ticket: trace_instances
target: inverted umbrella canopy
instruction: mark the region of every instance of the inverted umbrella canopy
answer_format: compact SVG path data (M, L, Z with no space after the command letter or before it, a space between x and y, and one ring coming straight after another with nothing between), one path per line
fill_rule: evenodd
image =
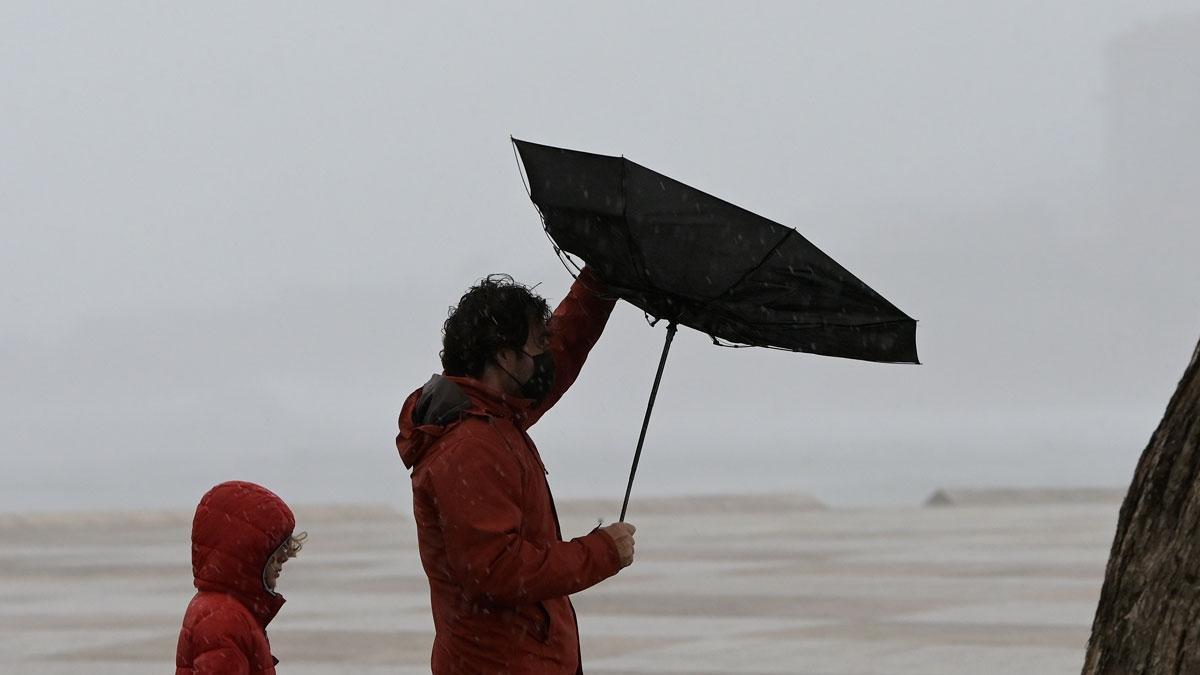
M655 317L694 328L716 339L739 345L768 347L878 362L917 363L914 321L794 230L625 159L558 148L513 139L526 173L531 198L541 213L547 233L558 247L587 261L621 297Z
M648 425L673 337L680 323L736 346L759 346L878 362L917 363L914 321L791 228L762 217L620 157L606 156L513 140L528 179L529 193L556 248L583 258L618 295L656 318L668 320L667 334L638 441L620 516L624 520Z

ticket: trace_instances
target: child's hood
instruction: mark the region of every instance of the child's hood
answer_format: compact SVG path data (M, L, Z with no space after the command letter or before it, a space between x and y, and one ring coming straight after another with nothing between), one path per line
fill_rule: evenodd
M295 520L293 513L283 500L269 490L257 484L239 481L231 481L217 485L204 495L197 508L192 527L192 562L195 587L201 591L225 592L237 597L257 618L265 628L284 602L282 597L269 591L263 583L263 571L271 555L294 532Z

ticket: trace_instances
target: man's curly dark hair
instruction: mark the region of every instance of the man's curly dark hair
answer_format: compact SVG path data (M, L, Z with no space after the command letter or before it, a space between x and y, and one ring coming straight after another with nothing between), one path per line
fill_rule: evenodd
M468 290L451 310L443 326L443 348L439 356L446 375L476 377L481 376L485 366L500 348L522 350L527 340L531 320L548 321L551 313L546 300L533 292L532 288L516 282L508 274L492 274Z

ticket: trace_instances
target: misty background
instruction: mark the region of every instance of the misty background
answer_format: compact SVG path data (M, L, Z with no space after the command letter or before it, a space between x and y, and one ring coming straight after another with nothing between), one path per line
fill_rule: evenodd
M0 511L191 507L211 484L233 478L261 481L292 502L384 501L408 511L411 492L393 443L398 406L439 367L440 323L466 287L490 272L509 272L557 302L570 286L522 186L509 137L628 158L796 229L918 321L919 366L883 365L758 349L724 350L691 329L680 330L665 374L633 496L665 493L803 491L836 505L915 503L942 486L1125 486L1200 335L1200 1L983 2L607 3L438 4L435 8L387 3L197 5L0 3L0 409ZM620 304L575 388L534 430L557 497L621 496L664 335L630 305Z

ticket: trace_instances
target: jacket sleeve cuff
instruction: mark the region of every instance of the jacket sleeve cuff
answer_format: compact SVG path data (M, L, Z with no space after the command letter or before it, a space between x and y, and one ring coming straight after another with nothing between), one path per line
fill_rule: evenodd
M576 278L576 282L593 295L601 298L608 299L613 295L611 290L601 277L596 273L590 265L584 265Z

